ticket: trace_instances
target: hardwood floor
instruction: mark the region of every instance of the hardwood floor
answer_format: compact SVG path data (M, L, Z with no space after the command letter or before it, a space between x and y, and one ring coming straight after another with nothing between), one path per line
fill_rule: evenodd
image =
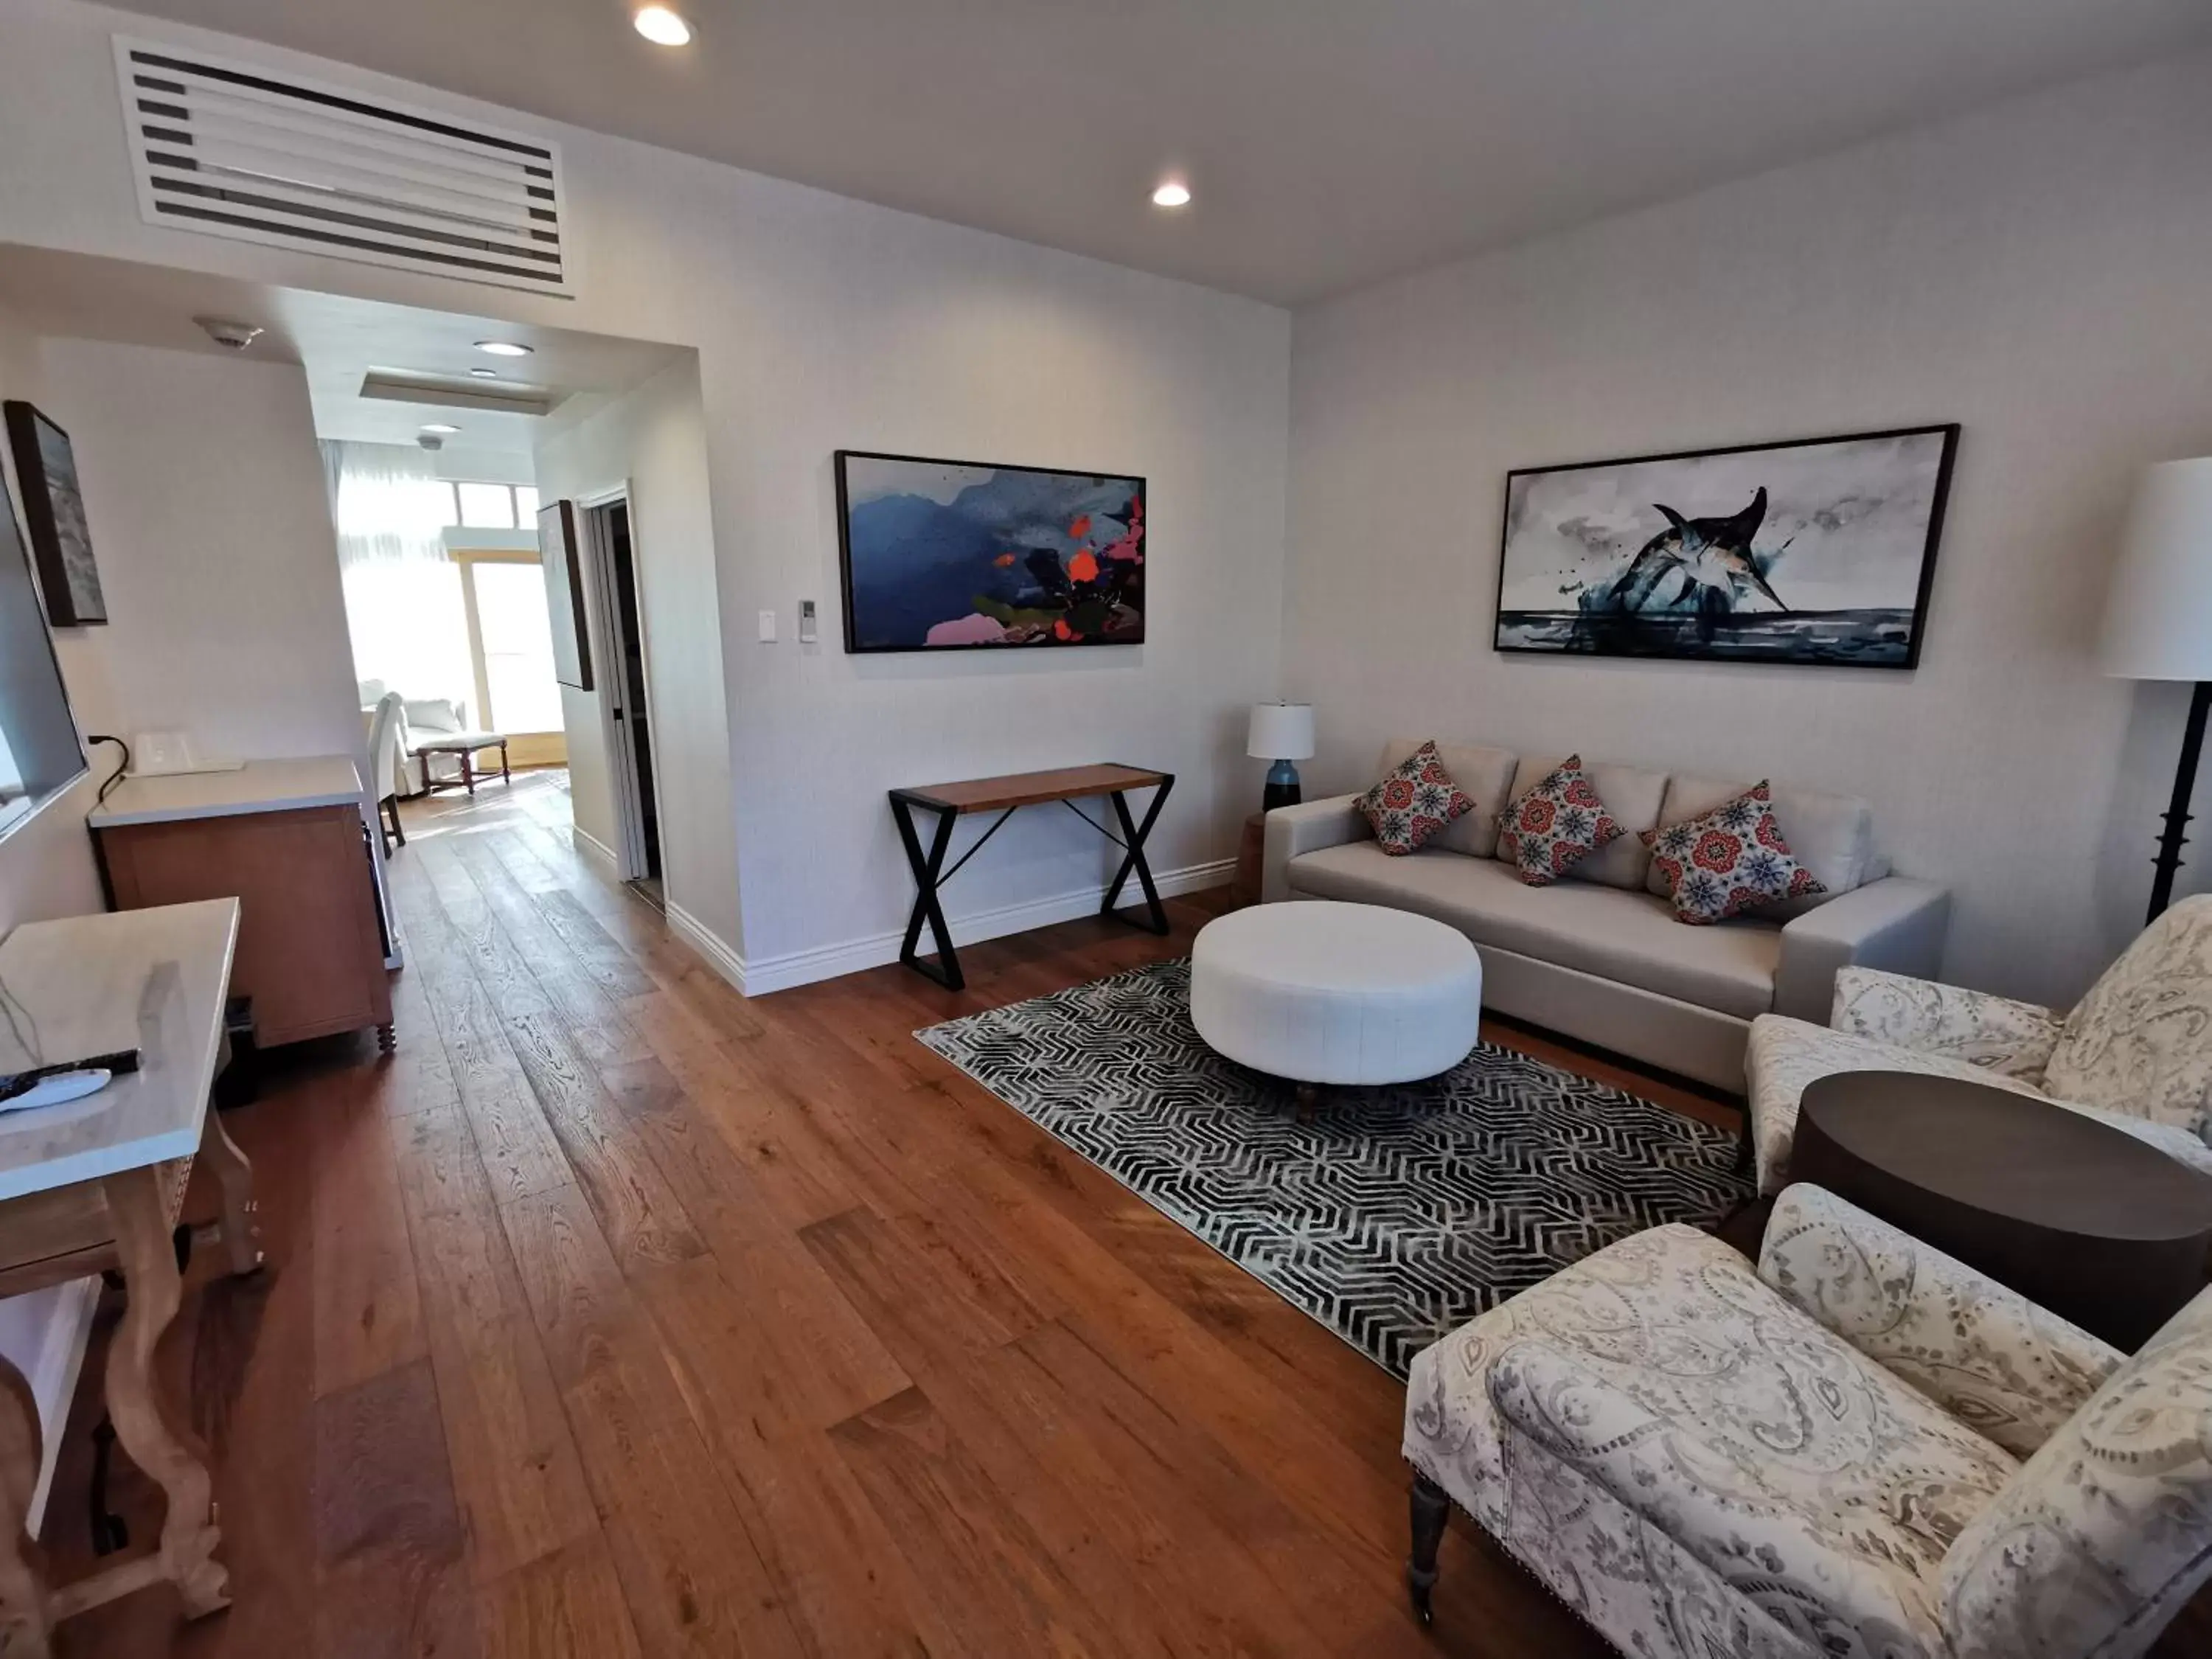
M955 995L895 967L747 1002L672 938L661 917L574 853L557 774L410 808L392 877L411 964L396 981L398 1053L380 1063L366 1040L295 1050L229 1125L255 1163L270 1268L255 1282L216 1280L203 1261L167 1353L213 1453L235 1606L214 1620L179 1626L167 1590L149 1591L63 1626L62 1651L76 1655L419 1656L1336 1654L1602 1655L1605 1646L1462 1524L1448 1538L1433 1633L1410 1620L1399 1575L1407 1537L1400 1384L911 1040L915 1027L1183 951L1220 897L1174 901L1170 939L1087 921L963 950L970 988ZM46 1534L63 1577L84 1565L92 1396L81 1389ZM159 1527L151 1487L118 1464L111 1493L141 1547ZM1623 1078L1701 1116L1730 1115L1696 1097Z

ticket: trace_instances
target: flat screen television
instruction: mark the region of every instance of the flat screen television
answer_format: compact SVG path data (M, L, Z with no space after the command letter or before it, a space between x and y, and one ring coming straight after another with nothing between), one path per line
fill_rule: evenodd
M0 840L5 837L88 771L88 763L64 683L14 505L3 486L0 488Z

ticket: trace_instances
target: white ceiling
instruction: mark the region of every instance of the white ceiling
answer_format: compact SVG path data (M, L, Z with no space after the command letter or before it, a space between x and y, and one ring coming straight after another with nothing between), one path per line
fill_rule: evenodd
M278 43L605 132L623 134L861 198L1279 301L1291 303L1769 167L2034 87L2212 40L2212 9L2201 0L673 0L698 30L688 49L652 47L627 26L632 0L386 0L369 6L272 0L125 0L132 9ZM1186 172L1197 199L1177 216L1149 206L1151 185L1169 171Z
M684 348L434 312L50 250L0 246L0 303L36 334L111 340L189 351L224 353L193 319L210 316L257 323L267 331L243 354L254 359L301 363L306 370L319 437L411 445L425 422L447 422L463 429L446 441L453 448L528 458L544 417L362 398L360 386L372 369L439 380L479 392L502 384L546 390L566 405L628 390L672 362ZM475 349L475 342L490 337L532 345L534 355L520 360L496 359ZM481 366L498 368L502 382L478 382L468 372Z

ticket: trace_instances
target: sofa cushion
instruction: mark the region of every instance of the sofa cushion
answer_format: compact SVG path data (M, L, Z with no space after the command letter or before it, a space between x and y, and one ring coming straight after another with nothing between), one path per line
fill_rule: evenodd
M1354 806L1368 821L1377 845L1388 854L1401 856L1409 854L1436 838L1451 822L1472 811L1475 803L1455 783L1432 741L1424 743L1354 800Z
M1474 803L1473 810L1452 821L1430 844L1474 857L1488 858L1495 853L1498 834L1495 818L1509 800L1518 758L1511 750L1488 746L1438 744L1441 761L1456 785ZM1385 747L1376 775L1387 774L1416 751L1423 739L1393 738Z
M1666 880L1678 919L1691 925L1708 925L1781 900L1820 893L1825 890L1793 855L1773 814L1768 783L1763 781L1751 791L1696 817L1643 831L1642 837L1651 852L1652 873Z
M1747 1020L1771 1007L1781 929L1771 922L1745 919L1698 929L1678 925L1668 904L1649 895L1583 883L1527 887L1503 861L1474 860L1431 849L1402 858L1390 858L1368 841L1308 853L1291 861L1287 874L1294 893L1416 910L1458 927L1478 946L1494 946Z
M1547 885L1626 832L1607 808L1577 756L1571 756L1528 789L1520 791L1498 817L1498 856L1513 863L1521 880L1529 885Z
M1871 807L1864 799L1784 784L1770 785L1774 817L1795 857L1826 890L1822 894L1778 902L1762 913L1786 918L1802 914L1835 896L1850 891L1887 872L1887 865L1875 851ZM1670 777L1659 822L1670 824L1696 817L1746 793L1756 781L1727 781L1688 775ZM1664 895L1667 890L1655 870L1645 879L1650 890Z
M1600 1250L1466 1325L1415 1357L1409 1377L1402 1452L1498 1537L1527 1536L1544 1516L1515 1512L1534 1498L1531 1457L1570 1468L1632 1509L1797 1638L1803 1653L1929 1655L1946 1652L1935 1589L1948 1546L1986 1510L2019 1467L2013 1459L1762 1284L1743 1256L1692 1226L1653 1228ZM1581 1573L1603 1578L1648 1572L1641 1552L1624 1540L1575 1562ZM1680 1654L1687 1648L1661 1639L1649 1651Z
M1644 884L1650 856L1638 833L1657 823L1668 782L1667 774L1613 763L1585 763L1584 771L1625 835L1580 861L1568 872L1570 878L1633 890ZM1520 759L1510 790L1510 798L1518 799L1561 763L1529 755Z

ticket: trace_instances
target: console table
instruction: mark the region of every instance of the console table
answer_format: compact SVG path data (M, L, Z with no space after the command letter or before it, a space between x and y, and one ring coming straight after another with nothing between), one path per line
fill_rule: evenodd
M196 1158L216 1178L223 1217L216 1232L234 1274L258 1268L249 1167L210 1107L210 1085L223 1060L223 1012L240 921L238 901L221 899L20 926L0 945L0 1065L8 1073L137 1048L139 1065L94 1094L65 1103L0 1115L0 1297L21 1293L112 1269L123 1277L128 1306L110 1346L104 1388L117 1437L136 1465L164 1488L167 1510L157 1547L66 1585L51 1588L23 1528L40 1461L41 1431L28 1384L0 1364L0 1603L6 1652L45 1656L53 1623L156 1582L173 1582L189 1619L229 1605L209 1471L195 1447L169 1426L185 1416L164 1407L154 1362L157 1343L179 1308L182 1285L172 1237Z
M1173 775L1115 763L1103 763L890 790L890 805L918 889L899 961L949 989L963 990L965 982L938 896L944 884L1023 806L1058 802L1124 849L1124 857L1103 899L1100 915L1117 917L1120 894L1133 872L1146 897L1149 920L1121 919L1155 933L1166 934L1170 927L1143 848L1174 783ZM949 869L945 866L955 825L965 815L993 811L1000 815ZM1089 796L1109 799L1120 834L1073 804ZM939 814L927 852L912 817L916 806ZM1127 792L1146 788L1156 791L1141 820L1132 815ZM933 965L917 954L916 948L925 922L932 933L939 961Z

